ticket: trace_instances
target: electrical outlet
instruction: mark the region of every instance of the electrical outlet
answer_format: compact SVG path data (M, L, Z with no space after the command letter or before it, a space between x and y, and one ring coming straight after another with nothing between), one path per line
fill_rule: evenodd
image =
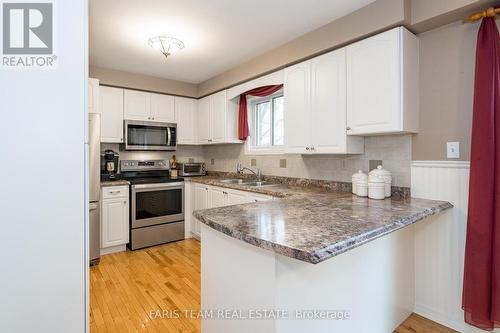
M447 142L447 158L460 158L460 153L459 142Z
M189 158L188 161L190 163L194 163L195 159L193 158Z
M215 160L216 159L212 158L210 163L212 164L210 165L214 165L215 164Z
M287 160L285 159L281 159L280 158L279 163L280 168L286 168Z
M256 159L251 159L251 166L256 166L257 164L257 163Z

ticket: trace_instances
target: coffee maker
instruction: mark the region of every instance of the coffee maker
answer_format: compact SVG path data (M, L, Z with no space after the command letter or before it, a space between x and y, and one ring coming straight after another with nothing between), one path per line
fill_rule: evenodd
M118 153L112 150L105 150L105 152L101 154L101 179L105 180L114 179L118 178L119 156Z

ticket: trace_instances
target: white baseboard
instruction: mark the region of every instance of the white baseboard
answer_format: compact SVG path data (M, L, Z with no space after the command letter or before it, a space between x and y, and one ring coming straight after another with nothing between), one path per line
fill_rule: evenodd
M463 321L458 321L451 318L446 314L440 313L433 309L427 307L423 305L416 304L414 312L415 313L440 324L457 331L463 333L484 333L485 331L479 329L471 326L467 324ZM497 330L493 332L498 332Z
M100 256L105 255L120 252L126 251L126 245L119 245L117 246L109 247L100 249Z

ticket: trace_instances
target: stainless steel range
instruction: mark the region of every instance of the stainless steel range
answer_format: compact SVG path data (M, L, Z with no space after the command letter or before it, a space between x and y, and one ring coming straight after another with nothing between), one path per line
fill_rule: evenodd
M169 174L169 160L121 160L120 165L123 178L130 181L130 242L127 246L132 250L184 239L184 183L182 179L170 179Z

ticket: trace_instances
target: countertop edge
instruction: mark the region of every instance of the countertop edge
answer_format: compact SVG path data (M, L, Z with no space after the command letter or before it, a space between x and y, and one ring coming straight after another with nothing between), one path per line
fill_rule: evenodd
M419 221L453 207L451 203L445 201L441 201L436 207L426 209L422 212L411 215L402 221L398 220L381 228L375 229L367 233L355 236L350 238L323 248L310 252L282 245L233 230L203 216L203 210L193 212L194 217L207 226L228 236L245 242L249 244L266 250L270 250L281 255L313 264L317 264L353 249L376 239L413 224ZM294 253L291 256L290 252ZM344 246L342 244L349 244Z

